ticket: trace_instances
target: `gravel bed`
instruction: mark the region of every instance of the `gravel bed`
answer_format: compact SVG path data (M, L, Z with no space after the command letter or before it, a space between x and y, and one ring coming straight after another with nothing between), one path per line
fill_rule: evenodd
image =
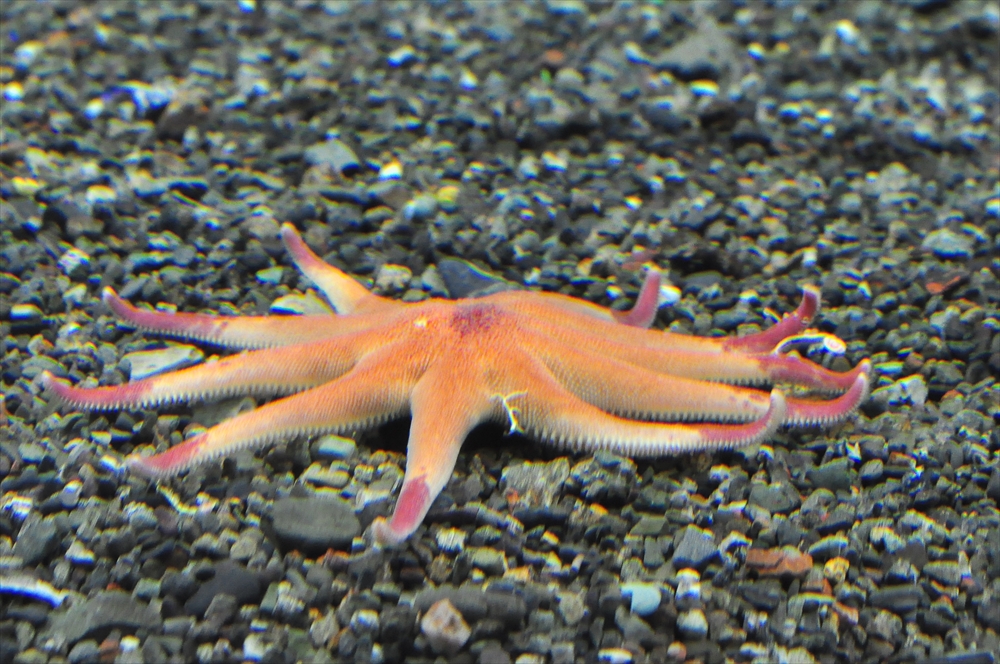
M523 662L923 662L988 664L1000 657L1000 15L996 2L796 3L381 2L285 1L93 2L13 0L0 4L0 382L0 662ZM117 325L99 296L107 285L136 305L236 315L329 310L284 254L277 229L293 222L316 252L384 294L410 301L524 287L567 293L618 309L630 306L649 260L667 275L656 326L701 335L750 333L795 307L803 283L820 285L824 307L816 326L847 341L843 356L815 356L837 370L871 357L876 371L872 397L857 416L837 428L782 431L770 443L735 452L637 462L608 453L568 457L497 428L472 433L448 487L405 548L380 551L364 537L371 521L389 513L405 460L406 421L356 437L294 441L204 467L158 486L122 471L122 458L138 446L181 439L258 403L249 398L98 415L61 410L39 384L42 370L86 384L111 384L209 359L216 349L160 340Z

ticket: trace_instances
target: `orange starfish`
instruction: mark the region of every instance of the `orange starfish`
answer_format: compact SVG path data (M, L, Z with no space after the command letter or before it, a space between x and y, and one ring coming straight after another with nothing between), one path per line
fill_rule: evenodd
M807 287L799 309L762 333L736 338L703 338L645 329L655 314L660 276L649 273L634 309L621 314L562 294L509 291L474 299L402 303L372 294L355 280L315 256L290 224L283 225L282 238L295 263L323 292L340 315L308 316L222 317L185 313L169 314L134 308L107 288L103 297L115 314L137 328L233 348L263 348L206 364L113 387L76 388L46 372L42 382L67 404L89 410L108 410L249 393L257 394L296 393L221 423L168 450L149 457L129 456L129 468L152 477L169 477L206 461L300 435L361 430L412 413L404 477L393 516L373 522L373 535L381 544L397 544L413 533L452 474L461 445L472 428L484 421L503 422L513 431L576 450L610 449L629 456L645 457L743 446L768 438L780 424L827 424L846 418L868 394L870 363L865 359L852 371L837 374L785 350L797 340L817 338L805 329L818 308L818 291ZM762 390L748 386L781 382L842 395L828 401L785 397L780 389Z

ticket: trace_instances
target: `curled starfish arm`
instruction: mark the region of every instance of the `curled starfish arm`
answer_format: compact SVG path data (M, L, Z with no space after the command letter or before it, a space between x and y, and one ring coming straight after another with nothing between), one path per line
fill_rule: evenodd
M748 356L759 363L760 368L770 382L786 382L816 390L833 393L841 393L852 389L858 381L859 376L868 376L871 372L871 362L866 359L850 370L842 372L835 372L803 358L796 353L783 354L771 353L760 355L752 355Z
M804 332L818 311L819 293L815 287L804 287L803 298L797 310L766 330L742 337L703 337L667 332L651 335L642 330L646 316L651 323L656 314L652 290L647 288L653 278L650 272L634 308L621 314L592 305L584 309L579 300L556 294L544 295L542 299L515 301L515 306L525 315L543 321L547 324L588 333L638 346L648 352L672 353L677 352L765 354L778 349L782 342ZM550 302L558 303L557 297L566 300L555 314L549 306ZM518 294L507 294L512 299Z
M135 328L177 338L200 341L223 347L235 349L255 349L293 345L332 337L364 329L372 324L372 317L340 317L331 315L226 316L180 312L168 313L136 308L121 298L110 288L105 288L102 298L116 316Z
M332 340L299 346L292 346L266 351L256 351L227 357L217 361L116 386L85 388L75 387L47 372L42 374L42 383L62 401L76 408L101 411L148 406L189 400L218 398L241 394L287 394L319 385L334 379L349 370L355 362L358 352L354 345Z
M850 388L837 398L828 400L800 399L788 398L788 408L785 423L794 426L829 425L842 421L855 412L860 405L867 399L869 393L870 381L869 373L865 365L867 359L855 370L856 376L854 381Z
M132 454L128 459L129 468L144 475L159 478L172 476L198 465L246 449L256 449L275 442L305 435L366 429L403 414L413 381L413 366L409 363L386 363L386 359L399 348L379 349L343 376L331 382L270 403L225 421L162 453L147 457Z
M450 371L440 365L429 369L416 384L411 395L411 408L412 416L404 477L393 515L387 520L379 517L371 526L376 541L385 546L392 546L405 540L413 533L423 520L434 500L444 488L452 474L461 446L469 432L491 413L494 407L473 373Z
M364 286L347 274L324 261L308 247L292 224L285 222L281 228L281 236L287 250L297 268L316 285L339 314L349 314L364 311L370 311L390 307L400 307L399 303L372 293Z
M625 311L611 311L612 315L616 321L626 325L643 329L650 327L655 319L659 303L659 294L661 282L660 272L656 269L649 269L646 274L640 292L632 309Z
M722 345L724 350L748 352L753 353L766 353L778 348L782 341L790 337L794 337L807 329L819 310L820 292L816 286L806 285L803 289L803 295L799 307L791 314L785 316L771 327L758 333L751 334L741 337L726 337Z
M502 304L509 305L527 315L552 319L554 310L561 311L562 315L557 317L560 323L571 326L586 328L590 321L595 319L599 322L621 324L642 329L649 327L655 318L658 306L660 275L659 270L651 269L647 273L640 291L632 308L624 311L613 310L563 294L548 292L506 291L492 295L490 298Z

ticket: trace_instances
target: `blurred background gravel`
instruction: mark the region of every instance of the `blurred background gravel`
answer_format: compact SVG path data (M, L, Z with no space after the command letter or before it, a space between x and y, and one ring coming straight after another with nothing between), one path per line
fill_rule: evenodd
M0 3L0 377L3 387L0 440L0 660L19 662L301 661L660 662L994 662L1000 647L1000 385L1000 10L995 2L704 3L472 2L6 2ZM121 459L137 445L173 441L255 404L252 399L101 415L59 411L39 386L40 371L106 384L199 361L213 349L168 343L118 327L98 297L109 284L130 301L166 309L246 314L326 310L288 261L276 235L281 222L292 221L318 253L383 293L408 300L518 286L560 291L614 307L630 307L648 261L669 273L657 325L700 335L750 332L793 308L805 282L821 286L824 309L816 325L848 342L843 357L816 358L843 369L869 356L877 368L873 396L857 418L835 429L781 432L771 444L739 452L636 463L607 453L570 459L489 428L471 436L448 489L406 549L378 552L360 536L374 517L388 512L404 459L405 422L351 441L333 437L292 443L197 470L160 488L121 472Z

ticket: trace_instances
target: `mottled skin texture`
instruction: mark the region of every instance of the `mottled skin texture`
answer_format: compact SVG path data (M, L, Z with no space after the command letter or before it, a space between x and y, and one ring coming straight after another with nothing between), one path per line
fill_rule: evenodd
M250 351L207 364L113 387L78 388L45 373L42 380L59 398L75 408L108 410L241 394L291 394L219 424L156 456L128 458L131 470L157 478L173 476L202 462L300 435L361 430L410 413L412 417L404 478L393 516L373 523L374 538L386 546L404 541L417 528L452 474L461 445L469 432L482 421L500 422L515 432L580 451L608 449L631 456L644 457L737 447L767 439L779 425L830 424L847 417L867 395L870 366L866 359L850 372L835 373L783 349L805 332L818 307L818 292L807 287L800 308L764 332L739 338L701 338L645 329L654 319L659 276L651 271L632 311L614 312L565 295L514 291L468 300L432 300L408 304L378 296L313 254L288 223L281 234L295 263L323 292L339 314L324 316L217 317L199 314L168 314L134 308L107 289L103 299L120 318L141 329ZM787 383L838 396L829 400L785 397L780 389L762 390L753 386Z

